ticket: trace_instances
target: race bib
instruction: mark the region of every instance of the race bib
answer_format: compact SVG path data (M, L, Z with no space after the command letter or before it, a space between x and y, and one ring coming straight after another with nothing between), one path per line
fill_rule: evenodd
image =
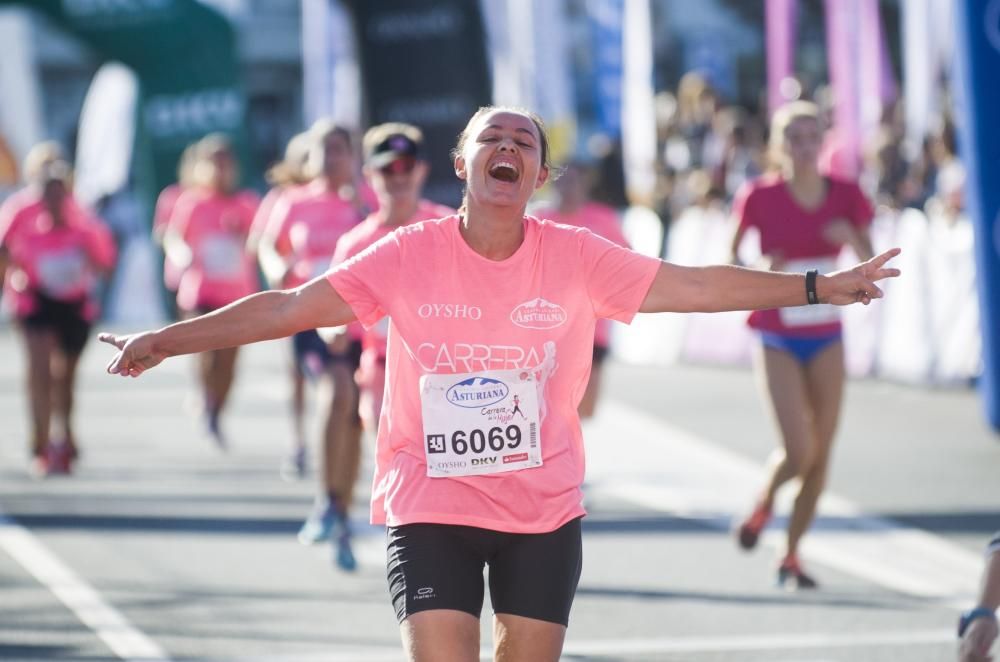
M202 264L205 275L209 278L220 280L234 280L240 278L244 271L244 243L236 237L228 234L214 234L205 238L201 245Z
M454 374L428 374L421 377L420 382L427 475L431 477L448 477L499 473L542 466L542 454L539 436L540 421L536 378L531 370L488 370L476 373Z
M800 306L780 308L779 315L783 325L790 328L821 325L835 323L840 321L840 312L837 306L830 304L809 304ZM811 269L816 269L821 274L826 274L835 270L835 258L818 257L788 261L783 270L787 272L799 272L804 273Z
M39 287L43 292L52 297L58 299L64 296L76 294L87 287L87 261L82 249L71 249L62 251L45 253L38 258L38 267Z

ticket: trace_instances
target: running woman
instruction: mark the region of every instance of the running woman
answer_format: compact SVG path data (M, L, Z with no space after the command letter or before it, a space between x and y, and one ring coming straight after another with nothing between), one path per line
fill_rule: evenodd
M767 482L750 515L738 526L738 542L744 550L753 550L772 513L777 490L787 481L797 476L802 480L788 521L787 542L778 567L778 583L788 588L816 588L817 581L803 570L798 554L799 543L814 519L818 500L825 486L831 452L840 413L845 377L844 354L840 313L834 306L819 305L752 312L747 323L760 333L760 341L754 363L765 387L764 394L776 420L782 443L769 461ZM760 232L761 252L771 270L832 272L842 248L848 245L862 261L870 259L873 253L868 231L873 214L871 206L856 184L823 176L818 169L818 157L823 135L817 106L808 102L794 102L777 110L771 123L771 148L781 171L748 184L734 202L733 212L738 224L731 243L733 260L746 231L752 227Z
M253 191L237 189L239 173L230 142L224 135L214 134L202 139L197 148L197 161L193 167L192 186L178 197L164 233L164 243L169 259L184 269L178 284L177 305L183 317L191 317L211 311L259 290L254 260L246 249L248 233L259 199ZM234 381L238 351L236 347L228 347L201 353L198 358L198 376L203 398L203 410L207 432L221 449L227 449L228 443L221 426L221 417Z
M118 349L106 368L110 374L137 377L169 356L281 337L309 328L341 325L357 319L370 328L388 314L393 329L388 342L386 402L377 441L371 520L388 525L388 582L409 661L479 661L485 565L493 604L496 660L558 661L582 564L581 526L584 456L577 406L587 381L596 318L609 317L628 323L637 312L715 311L800 305L809 298L835 304L866 303L883 295L875 282L899 273L884 264L899 252L895 249L847 270L818 277L750 270L734 266L682 267L626 250L588 231L524 216L527 201L549 176L548 144L540 119L525 111L487 106L472 116L453 153L455 173L467 186L461 214L405 226L324 275L292 290L259 293L213 314L141 334L100 337ZM527 421L515 421L510 415L515 394Z
M279 199L260 242L260 257L269 281L287 288L300 286L328 270L338 241L344 233L357 225L379 203L368 197L368 189L358 181L350 130L325 120L312 129L314 142L306 166L312 181ZM361 342L343 333L328 345L313 328L295 334L293 341L295 359L303 373L322 380L320 400L324 415L322 438L320 488L311 511L298 534L302 544L314 544L331 538L334 543L334 560L341 569L352 570L356 567L348 524L348 510L356 476L356 456L360 449L361 428L358 416L358 391L353 376L360 362Z
M346 233L338 241L332 264L334 266L351 258L398 228L415 222L440 218L454 214L456 210L421 198L421 193L430 168L423 156L423 134L416 126L400 123L386 123L369 129L362 140L365 157L365 174L378 199L379 209ZM389 321L387 317L372 329L364 330L358 322L349 326L349 332L362 340L362 353L355 379L359 389L359 412L365 429L376 432L381 414L385 381L385 366ZM359 452L355 457L355 463L361 461Z
M99 221L86 215L70 198L70 172L68 164L61 160L43 164L37 174L42 197L35 204L21 205L11 214L6 213L7 205L0 209L0 274L7 272L6 282L13 294L14 315L23 339L27 356L27 383L32 424L31 472L40 478L53 473L69 473L79 455L79 447L73 425L76 368L98 310L94 289L100 276L109 272L115 261L115 245L110 231ZM59 424L54 435L51 430L53 419Z
M152 234L155 242L164 249L163 273L164 285L169 297L168 304L170 319L177 319L177 310L176 297L184 267L174 262L167 253L164 244L167 227L177 202L183 192L194 186L194 169L197 162L198 143L194 142L188 145L183 151L178 163L177 181L164 188L159 194L156 201L152 226Z
M259 258L261 237L266 230L271 215L280 198L294 193L301 186L307 183L306 165L312 140L310 132L303 132L293 136L286 146L283 160L271 167L266 174L266 178L271 187L260 203L251 226L247 243L248 251L257 255L263 271L263 261ZM292 425L292 441L290 450L280 467L280 475L286 479L303 478L307 470L307 448L305 426L305 378L297 361L291 360L292 393L291 403ZM267 282L269 288L281 288L283 284Z
M594 174L581 162L571 162L564 167L554 183L558 198L555 206L538 208L534 213L539 218L587 228L596 234L622 247L630 248L629 242L623 234L618 216L613 208L590 199ZM582 419L591 418L594 414L599 395L604 362L609 352L611 336L611 320L602 319L597 322L594 341L591 373L579 407L579 414Z

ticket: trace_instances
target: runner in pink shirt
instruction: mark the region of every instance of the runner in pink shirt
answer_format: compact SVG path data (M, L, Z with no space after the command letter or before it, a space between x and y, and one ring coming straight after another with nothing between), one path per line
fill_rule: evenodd
M279 200L283 197L294 192L310 180L305 171L312 141L312 133L304 131L293 136L287 143L283 159L269 168L265 175L270 188L261 201L256 213L250 230L249 247L253 253L257 251L259 242L267 227L271 216Z
M791 478L800 477L801 481L788 524L786 547L778 565L778 582L789 588L815 588L818 582L803 570L797 553L800 541L811 524L826 481L832 446L840 412L845 376L844 357L839 310L829 304L753 311L747 323L760 333L761 342L754 361L779 428L782 444L769 463L768 480L750 515L737 527L740 547L753 550L771 515L778 489ZM781 168L780 172L747 184L734 201L733 213L739 223L730 246L734 257L747 229L757 228L767 268L778 271L832 271L843 246L848 246L864 261L874 254L867 230L873 215L872 207L856 184L820 175L818 158L822 137L818 108L810 102L794 102L779 109L772 120L771 147Z
M378 197L379 209L371 214L361 223L344 234L338 241L332 264L336 265L347 260L402 226L419 221L444 217L455 213L453 209L419 198L429 166L422 156L423 134L416 126L399 123L387 123L372 128L364 135L365 173ZM366 331L358 322L347 325L346 334L353 339L361 342L362 350L355 378L359 391L359 414L365 429L376 431L381 409L384 389L388 323L387 318ZM358 444L340 443L334 450L333 466L341 468L337 475L342 476L336 511L330 510L337 533L335 540L339 556L349 554L350 532L348 513L353 501L353 492L361 462L360 438L353 439Z
M429 170L428 162L423 158L423 134L416 126L399 123L387 123L370 128L363 139L366 157L365 173L378 199L379 209L368 216L364 221L347 232L338 241L332 263L333 267L346 261L402 226L421 221L446 217L455 214L455 209L420 198ZM387 344L388 318L367 331L358 323L350 324L348 332L362 341L361 365L355 375L360 391L359 413L366 429L375 431L381 414Z
M261 265L274 287L294 287L307 282L328 269L339 239L377 206L377 200L368 200L368 188L359 182L350 130L329 122L322 122L312 129L313 144L306 165L311 181L278 200L260 242ZM328 344L313 328L296 334L293 339L294 354L300 373L320 380L324 417L321 458L320 487L315 502L297 537L304 545L330 540L335 522L345 521L356 477L356 456L360 447L361 427L357 412L358 392L353 376L360 362L361 342L343 333ZM335 541L334 559L341 568L352 571L356 566L345 526Z
M286 146L283 160L272 166L265 175L271 187L260 203L250 229L247 245L250 252L259 256L261 239L268 225L271 216L280 199L286 196L295 195L299 188L308 182L306 165L313 138L310 132L302 132L292 137ZM305 426L305 378L296 359L291 361L292 391L291 411L292 415L292 433L291 448L281 463L279 473L287 480L304 478L307 470L307 450ZM281 283L268 283L269 287L281 287Z
M892 250L856 267L806 281L802 274L762 272L733 266L681 267L632 252L584 230L524 216L527 199L548 179L548 146L540 119L519 109L483 108L472 117L454 152L454 171L467 185L460 215L403 226L324 276L292 290L261 293L197 320L135 335L100 337L119 349L106 368L113 374L136 377L169 356L284 336L306 328L337 326L358 319L369 329L387 315L390 319L384 408L377 440L371 519L388 525L388 581L409 660L479 659L484 567L488 565L497 658L553 662L559 660L581 566L581 504L584 458L577 407L588 378L595 323L600 317L629 322L637 312L715 311L799 305L808 298L839 304L867 302L882 295L874 281L899 274L883 265L899 251Z
M72 421L76 368L98 310L94 292L98 277L110 271L115 261L115 245L110 232L102 223L85 215L69 196L70 170L66 162L54 161L43 166L40 176L41 198L38 204L22 205L20 213L6 217L0 225L0 262L9 261L7 284L13 293L14 315L23 336L28 355L27 376L33 430L31 443L32 471L39 476L69 472L80 452ZM50 433L54 417L61 429L55 434Z
M558 196L556 206L539 208L534 213L540 218L575 226L584 227L618 245L629 248L629 244L621 229L620 221L615 210L609 206L590 200L593 173L583 163L571 162L564 167L554 183ZM594 341L591 375L579 407L579 413L582 419L592 418L599 395L603 364L609 351L611 335L611 320L602 319L597 322Z
M62 150L54 141L46 141L33 146L24 160L23 169L27 185L8 196L0 207L0 224L8 238L15 236L21 226L30 224L45 208L43 192L48 170L53 163L63 163ZM11 287L9 279L5 279L6 268L4 255L0 252L0 281L3 303L9 310L17 310L19 293ZM71 223L89 215L78 203L71 192L67 192L63 203L67 208L65 218Z
M167 225L164 242L170 259L184 268L178 284L177 305L183 316L190 317L220 308L259 289L255 261L245 246L258 199L254 192L236 190L237 167L228 139L220 135L211 135L201 140L192 187L179 196ZM226 348L204 353L199 358L198 374L203 397L207 431L220 447L226 448L226 440L221 428L220 418L227 401L235 375L237 348Z
M155 206L152 227L152 234L156 243L164 249L163 278L165 287L169 296L168 307L172 320L177 318L176 296L184 266L177 264L166 254L164 242L168 224L178 200L183 192L194 187L194 172L198 159L198 141L185 147L178 164L177 182L166 187L159 193Z

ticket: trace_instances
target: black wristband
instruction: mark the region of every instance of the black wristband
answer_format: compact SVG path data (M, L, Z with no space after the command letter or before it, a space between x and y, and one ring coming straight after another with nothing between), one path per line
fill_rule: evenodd
M807 271L805 275L806 296L808 304L819 304L819 299L816 290L816 280L819 272L815 269Z

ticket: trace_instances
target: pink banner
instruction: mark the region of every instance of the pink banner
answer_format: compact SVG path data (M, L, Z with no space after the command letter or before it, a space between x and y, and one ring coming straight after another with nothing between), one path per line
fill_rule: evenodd
M862 168L862 146L865 140L873 136L879 125L883 107L895 98L897 89L890 65L878 7L878 0L825 0L828 62L834 101L834 127L824 154L824 169L831 174L856 180Z
M833 175L856 180L861 170L861 79L864 73L860 64L865 61L861 57L862 41L860 32L862 12L861 4L870 0L825 0L828 65L834 102L832 131L828 135L828 140L824 152L824 169ZM876 58L868 58L867 62L877 62Z
M782 82L794 76L794 66L797 12L797 0L766 0L766 49L768 100L769 113L773 113L778 107L789 100L782 90Z

